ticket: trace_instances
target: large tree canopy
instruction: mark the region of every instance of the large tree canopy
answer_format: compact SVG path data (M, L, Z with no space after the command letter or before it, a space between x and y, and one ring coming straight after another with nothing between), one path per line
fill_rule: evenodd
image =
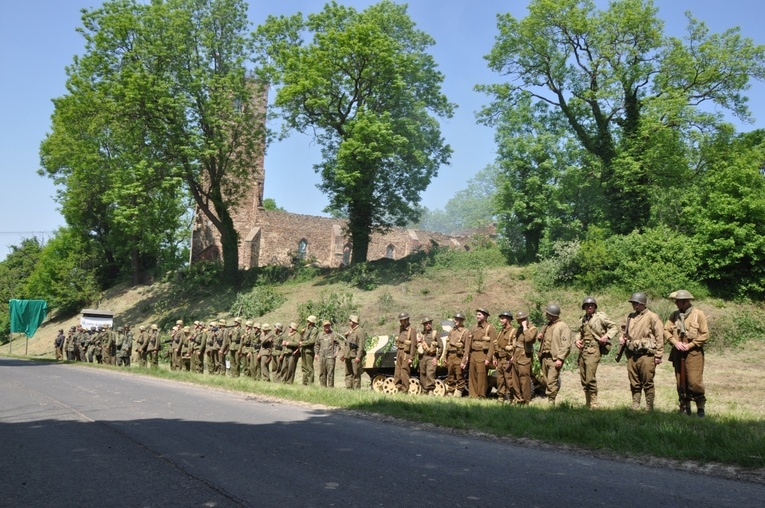
M436 117L450 117L454 107L441 92L442 76L427 49L435 43L431 37L417 29L408 15L406 6L383 1L360 12L333 2L325 6L323 10L304 19L301 14L291 17L271 17L258 29L257 36L267 76L277 87L275 106L283 119L284 133L293 130L312 133L322 148L323 161L315 168L322 178L320 186L330 198L327 209L348 217L348 227L353 246L352 263L366 261L371 233L417 220L420 195L437 173L439 166L448 162L451 151L442 138ZM308 41L302 39L304 33L313 37Z
M580 145L599 161L598 175L604 196L605 214L612 231L624 233L641 228L650 220L655 187L673 179L687 177L692 158L685 153L696 145L698 133L707 131L720 123L721 117L700 106L708 103L727 110L742 119L750 118L745 95L750 80L765 78L765 49L731 29L721 34L710 34L706 26L689 15L688 34L682 39L665 36L656 8L650 0L615 0L604 10L598 10L592 0L531 0L528 16L519 20L508 14L499 15L496 42L487 58L490 68L507 77L509 82L478 87L493 96L496 108L505 108L504 119L514 113L523 114L523 98L528 96L557 110Z
M241 184L252 171L251 157L262 148L263 113L254 100L261 88L246 76L246 61L252 55L245 2L238 0L155 0L148 4L132 0L113 0L96 9L83 11L83 33L87 51L68 68L68 95L56 101L54 132L43 146L43 165L52 176L66 179L66 185L75 180L91 181L101 169L104 181L96 183L103 197L90 203L106 210L113 220L107 225L124 227L126 242L141 242L141 226L168 226L168 221L160 221L163 207L178 219L177 186L183 181L199 209L219 231L223 248L224 274L229 281L235 281L238 270L238 238L230 213L244 189ZM82 135L77 151L66 151L65 143ZM58 115L77 119L76 127L56 120ZM74 199L65 195L64 202L74 205Z

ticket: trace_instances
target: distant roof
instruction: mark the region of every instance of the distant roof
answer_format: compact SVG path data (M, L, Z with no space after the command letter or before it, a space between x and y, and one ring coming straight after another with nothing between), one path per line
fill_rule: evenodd
M115 313L112 311L107 310L89 309L83 309L80 313L84 316L96 316L113 317Z

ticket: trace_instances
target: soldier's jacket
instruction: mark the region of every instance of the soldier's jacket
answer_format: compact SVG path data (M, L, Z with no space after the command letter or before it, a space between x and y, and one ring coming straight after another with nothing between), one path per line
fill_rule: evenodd
M254 330L252 334L252 353L257 355L261 347L262 340L264 335L262 330Z
M148 337L145 330L141 331L136 339L136 350L139 354L144 352L148 344Z
M252 328L246 328L243 332L241 337L240 354L243 356L253 352L253 346L252 348L253 338L254 332Z
M282 345L284 338L284 331L279 332L273 331L273 344L271 352L272 356L280 356L284 354L284 346Z
M418 345L417 350L418 355L422 358L426 357L431 358L437 358L441 356L443 349L442 343L436 330L431 330L428 332L423 332L421 335L421 340Z
M120 356L125 356L129 355L133 342L133 336L132 332L128 331L123 334L122 338L122 342L117 353L121 353Z
M161 347L159 335L158 330L151 330L148 336L147 341L146 351L159 351Z
M575 337L574 342L580 339L584 342L583 347L585 352L592 353L596 353L596 348L600 348L601 344L598 339L604 335L608 335L608 346L603 346L610 349L610 343L616 336L619 330L616 324L603 312L595 312L588 320L586 314L581 317L579 323Z
M498 331L496 339L494 343L494 351L496 359L504 361L512 359L515 346L516 334L516 330L508 324L507 328L502 328Z
M338 344L338 338L334 332L324 333L322 330L317 339L317 355L322 359L334 358L336 354L336 348Z
M189 344L190 351L191 355L203 353L205 348L205 343L204 332L201 330L196 330L191 334Z
M75 339L76 335L72 332L70 332L66 337L65 341L65 345L64 347L66 351L74 351L75 347Z
M698 351L703 351L704 344L708 339L709 335L707 319L703 312L692 306L688 310L688 314L682 322L685 328L685 336L681 332L680 321L683 315L679 310L674 311L664 325L663 337L673 345L679 341L690 345L689 352Z
M455 325L449 333L447 340L447 353L450 354L463 355L465 350L465 346L470 332L463 326L457 326Z
M306 328L302 336L302 342L301 349L306 350L310 353L315 353L315 349L320 331L317 326L312 326L307 328Z
M494 353L494 344L497 334L493 326L487 322L483 322L475 325L468 337L465 350L472 358L480 360L493 357Z
M570 352L571 346L571 331L567 324L560 320L546 324L543 328L542 332L543 334L542 343L540 347L540 358L544 355L549 353L553 360L559 360L564 361Z
M658 315L647 309L639 313L633 312L628 314L627 318L623 324L622 329L627 338L627 349L636 354L651 354L657 358L661 358L663 354L664 344L663 336L664 332L661 320Z
M229 344L229 350L234 352L238 352L241 347L242 336L243 332L241 326L236 325L228 332Z
M272 349L274 345L276 337L273 332L269 332L269 333L262 337L261 346L258 354L261 356L272 356Z
M414 331L411 326L411 323L406 326L401 326L395 342L398 351L404 352L408 358L412 358L416 353L416 338L414 335Z
M283 353L286 356L294 354L298 350L299 344L301 337L297 330L292 330L294 331L289 332L282 337L283 342L285 343Z
M357 327L348 330L345 335L345 340L342 347L342 356L347 359L362 359L365 353L365 343L366 335L360 326L355 326Z
M179 329L174 331L171 335L171 348L179 353L181 352L182 344L184 339L184 335L183 331Z
M178 349L178 354L185 358L190 358L193 345L193 341L191 333L186 333L184 332L180 334L180 343Z
M516 330L514 342L513 362L517 365L526 365L532 361L534 344L537 336L537 329L534 325L529 323L526 330L523 330L522 326L519 326Z

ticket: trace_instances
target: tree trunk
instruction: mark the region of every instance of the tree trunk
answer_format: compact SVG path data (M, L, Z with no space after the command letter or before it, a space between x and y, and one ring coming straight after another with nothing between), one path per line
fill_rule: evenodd
M221 236L221 240L223 264L223 281L238 288L239 280L238 251L238 234L234 226L233 221L229 213L227 208L217 210L220 218L220 226L219 231Z
M368 250L371 238L372 225L371 224L371 213L364 208L351 206L349 212L348 228L352 244L352 248L351 265L366 262L368 258Z

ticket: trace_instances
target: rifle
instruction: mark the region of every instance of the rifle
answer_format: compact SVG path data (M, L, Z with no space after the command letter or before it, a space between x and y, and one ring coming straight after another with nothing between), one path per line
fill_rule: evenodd
M615 359L617 363L619 363L625 351L627 344L629 340L629 324L632 317L628 317L627 322L625 328L625 340L624 344L621 344L618 352Z
M687 381L686 360L687 352L683 351L677 351L680 355L680 367L678 387L678 392L680 400L680 412L684 412L690 414L690 404L687 395ZM681 332L680 337L682 341L685 334Z

